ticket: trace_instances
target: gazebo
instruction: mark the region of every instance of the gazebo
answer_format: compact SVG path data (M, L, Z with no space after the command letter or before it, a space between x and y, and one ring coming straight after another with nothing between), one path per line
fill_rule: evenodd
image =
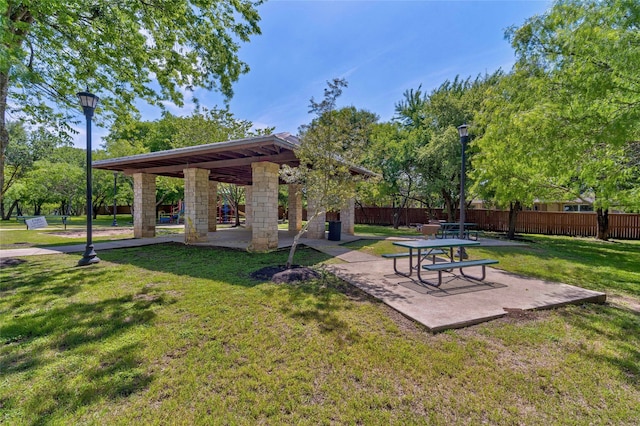
M217 183L222 182L245 186L246 204L245 211L246 227L252 230L252 238L249 249L253 251L264 251L278 248L278 190L280 183L279 170L282 165L296 166L300 163L294 154L300 140L287 132L270 135L194 146L93 162L92 168L117 171L133 176L134 184L134 238L154 237L156 224L156 175L184 178L184 209L185 243L206 242L208 232L216 231ZM288 184L289 214L288 219L290 231L299 231L302 226L302 192L299 184ZM343 234L354 234L355 202L351 200L340 211ZM325 218L322 214L308 226L307 237L321 239L325 237ZM352 173L371 175L369 171L353 166Z

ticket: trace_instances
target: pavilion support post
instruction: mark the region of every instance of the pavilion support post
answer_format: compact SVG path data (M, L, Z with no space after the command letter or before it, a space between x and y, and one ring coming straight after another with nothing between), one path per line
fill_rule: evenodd
M209 206L209 182L208 178L209 174L209 170L194 168L186 168L184 172L185 220L185 244L207 241L208 226L209 216L208 212Z
M252 215L251 221L252 239L248 249L250 251L259 252L277 249L278 245L278 199L279 177L279 165L271 162L255 162L251 164L253 185L251 193Z
M156 184L155 180L156 176L152 174L138 173L133 174L134 186L134 213L133 217L134 223L134 238L144 238L155 237L156 219Z
M252 226L253 209L252 200L252 185L247 185L243 188L245 188L245 229L250 230Z
M218 183L215 181L209 181L208 209L208 232L217 232L217 193Z
M340 211L341 229L342 233L349 235L354 235L355 231L355 198L350 198L341 209Z
M326 213L324 212L320 213L314 218L311 217L317 209L318 201L311 197L307 199L308 209L307 207L308 225L306 237L310 239L325 239L326 229Z
M302 204L302 186L298 184L288 184L288 230L297 232L301 230L302 226L302 217L303 213Z

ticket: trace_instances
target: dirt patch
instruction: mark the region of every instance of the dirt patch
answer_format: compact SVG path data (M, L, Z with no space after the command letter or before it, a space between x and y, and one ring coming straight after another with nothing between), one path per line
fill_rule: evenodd
M250 274L251 278L258 280L268 280L277 283L290 283L320 278L320 274L312 268L295 266L289 269L288 269L283 265L279 265L275 266L271 266L262 268Z
M111 236L120 235L131 234L134 232L130 229L95 229L91 231L93 236ZM86 230L83 231L79 230L69 230L67 231L63 231L49 232L48 234L62 237L73 238L78 238L86 236Z
M10 267L12 266L16 266L26 262L25 260L13 258L3 258L1 259L0 260L0 268Z

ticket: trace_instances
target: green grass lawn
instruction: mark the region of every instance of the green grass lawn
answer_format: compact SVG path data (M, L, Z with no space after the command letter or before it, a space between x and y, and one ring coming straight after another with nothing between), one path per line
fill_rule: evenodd
M24 257L24 263L0 269L0 424L400 424L638 424L640 413L640 314L632 310L609 305L582 305L512 316L473 327L435 335L346 284L326 274L318 280L288 286L252 280L249 273L265 266L283 264L288 253L252 254L234 250L165 244L100 252L101 263L78 269L79 255ZM562 239L535 237L532 246L510 254L496 249L471 254L499 256L503 269L547 270L561 281L570 282L574 272L599 259L587 277L592 288L620 292L639 303L638 243L598 243L587 240L568 244ZM319 267L330 258L312 250L300 248L295 263ZM369 248L380 243L371 240L362 246Z

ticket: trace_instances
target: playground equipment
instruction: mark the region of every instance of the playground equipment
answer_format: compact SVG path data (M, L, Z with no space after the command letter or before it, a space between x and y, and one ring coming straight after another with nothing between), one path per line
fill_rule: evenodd
M158 224L177 224L184 223L184 204L182 200L179 200L177 206L172 206L170 213L168 213L162 210L158 212ZM234 223L235 221L236 212L233 204L227 202L223 197L219 197L217 205L217 223L222 224L227 224ZM245 217L245 213L243 211L239 211L239 215L243 218Z
M179 200L177 206L171 206L171 212L167 213L163 211L159 211L158 216L158 222L161 224L175 224L184 223L184 204L182 200Z

